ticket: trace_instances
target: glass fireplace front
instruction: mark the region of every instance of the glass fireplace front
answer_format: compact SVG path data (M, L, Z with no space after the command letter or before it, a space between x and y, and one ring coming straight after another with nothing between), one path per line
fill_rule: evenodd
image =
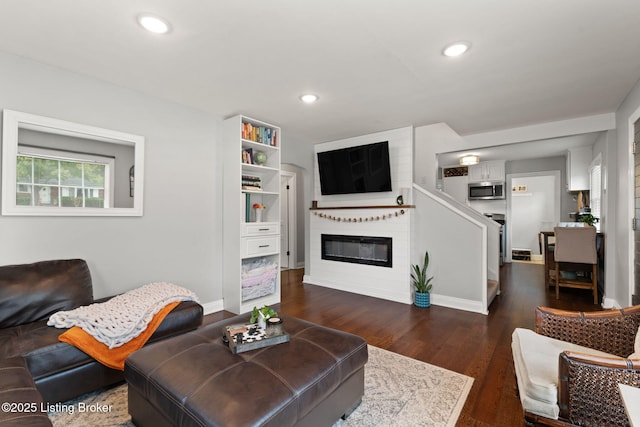
M392 238L383 237L322 234L321 240L322 249L321 252L321 258L326 260L380 266L392 268Z

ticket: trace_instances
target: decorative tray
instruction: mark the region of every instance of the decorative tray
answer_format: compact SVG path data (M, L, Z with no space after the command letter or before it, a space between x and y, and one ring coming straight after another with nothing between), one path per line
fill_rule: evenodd
M278 335L272 335L267 333L265 329L255 324L236 324L234 325L229 325L223 328L223 341L227 343L233 354L236 354L265 347L290 341L290 336L284 332Z

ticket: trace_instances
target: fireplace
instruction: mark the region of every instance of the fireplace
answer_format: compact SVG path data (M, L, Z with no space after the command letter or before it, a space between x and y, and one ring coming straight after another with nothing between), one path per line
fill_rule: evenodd
M321 234L321 259L328 260L387 267L392 268L392 238L383 237Z

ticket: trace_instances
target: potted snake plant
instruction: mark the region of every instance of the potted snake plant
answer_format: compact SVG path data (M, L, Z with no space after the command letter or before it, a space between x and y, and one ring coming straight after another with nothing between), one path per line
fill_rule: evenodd
M428 251L425 251L425 257L422 266L417 264L412 266L411 278L414 288L415 286L414 303L417 307L425 308L430 306L430 293L432 286L433 277L427 277L427 271L429 264L429 256Z

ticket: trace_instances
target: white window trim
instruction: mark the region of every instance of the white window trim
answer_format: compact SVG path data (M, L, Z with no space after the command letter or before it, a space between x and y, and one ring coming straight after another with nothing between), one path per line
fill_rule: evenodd
M3 109L2 131L1 182L1 215L17 216L143 216L144 196L144 167L145 137L108 129L71 122L12 110ZM16 161L19 129L29 129L51 134L72 136L134 147L134 162L136 174L133 202L133 207L91 208L78 209L74 208L61 208L43 209L17 206L15 202L16 194Z
M115 169L115 159L111 157L103 156L95 154L70 152L63 150L56 150L19 144L17 152L18 156L23 156L61 161L67 161L85 163L92 163L105 165L105 204L104 208L109 208L114 206L114 194L115 178L113 172ZM72 209L88 209L87 208L74 208ZM58 187L63 187L59 183ZM57 207L53 209L58 209L61 207Z

